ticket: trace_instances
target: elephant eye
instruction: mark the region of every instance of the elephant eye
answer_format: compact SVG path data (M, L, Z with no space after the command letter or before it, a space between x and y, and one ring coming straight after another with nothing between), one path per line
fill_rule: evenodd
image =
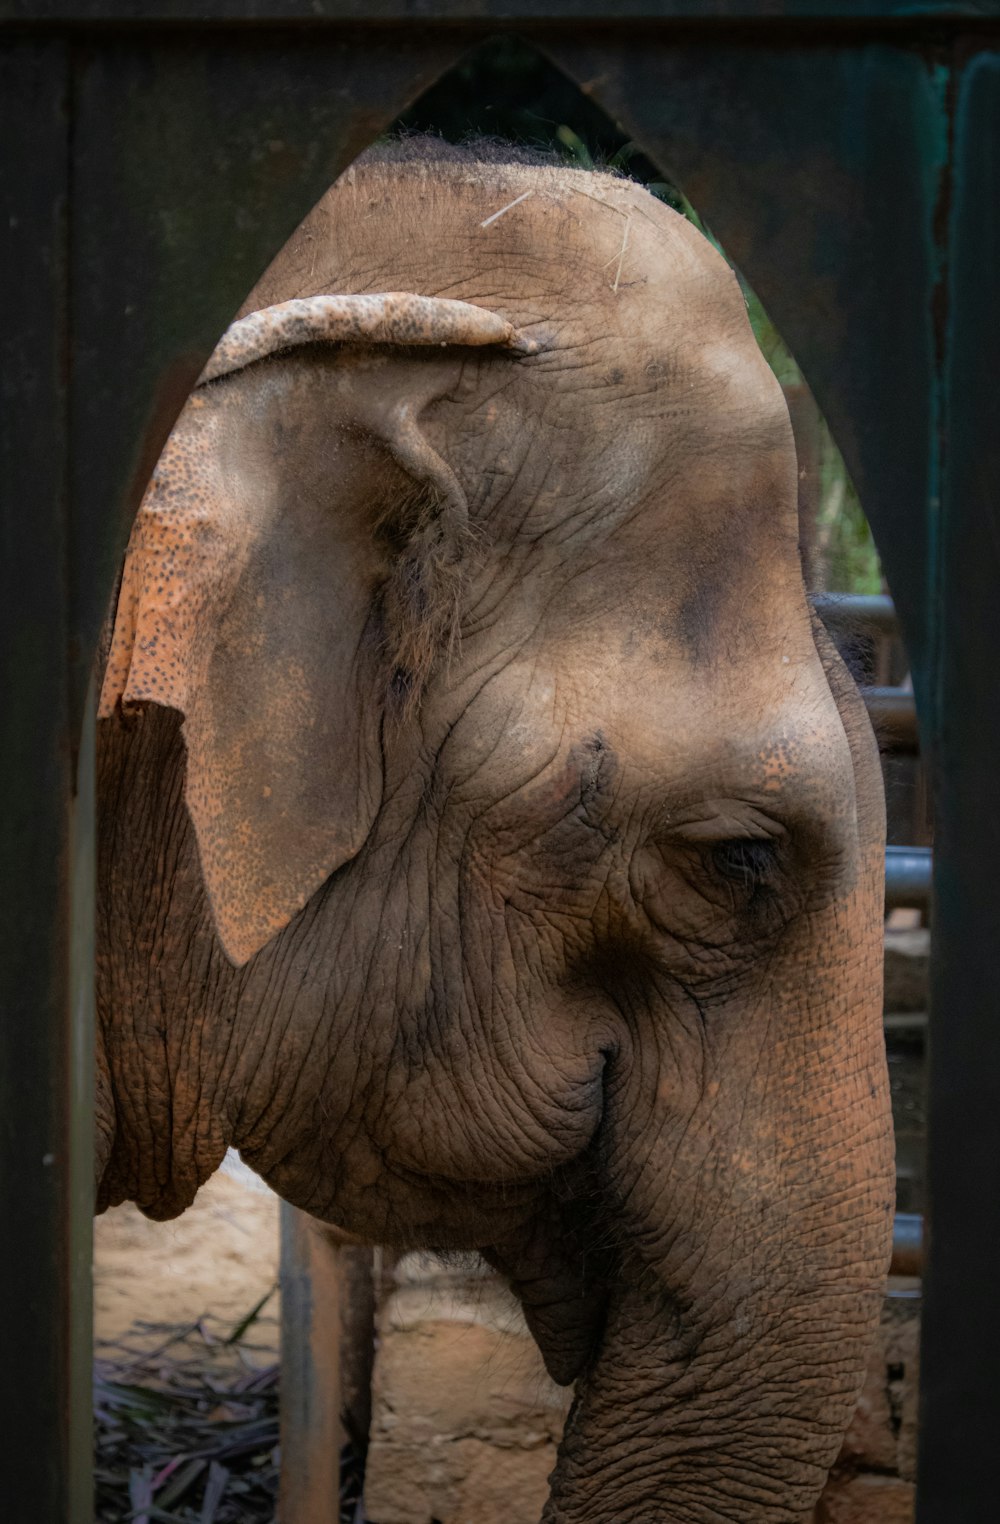
M750 894L767 883L773 873L776 855L775 844L771 841L752 838L736 838L715 843L710 850L710 858L713 869L724 880L740 887L745 893Z

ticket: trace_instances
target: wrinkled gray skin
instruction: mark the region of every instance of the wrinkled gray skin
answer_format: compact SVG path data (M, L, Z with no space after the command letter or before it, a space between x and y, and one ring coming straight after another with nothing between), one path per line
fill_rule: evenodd
M251 295L247 311L318 292L416 291L489 308L542 342L536 356L481 350L310 346L268 358L204 387L182 417L158 478L182 498L191 481L170 461L213 458L235 516L270 514L249 573L219 603L194 606L210 654L202 729L243 791L240 841L277 840L297 864L296 812L343 823L342 861L259 951L234 967L204 886L217 840L195 839L183 791L211 797L173 707L129 704L100 727L99 1206L131 1198L156 1218L182 1212L231 1144L288 1200L373 1242L480 1250L510 1277L554 1377L579 1384L544 1518L552 1524L793 1524L817 1497L856 1399L887 1261L891 1191L887 1090L879 1027L882 813L878 759L859 698L809 618L797 550L795 457L782 396L756 349L735 280L696 231L634 186L568 170L371 163L339 182ZM412 556L413 494L394 434L402 402L467 499L470 532L458 550L428 532ZM417 611L448 598L458 620L428 618L434 661L398 611L401 563L426 584ZM255 816L269 756L304 756L278 820ZM250 870L231 880L252 910L258 887ZM282 610L257 639L253 609ZM484 229L480 223L528 189L532 195Z

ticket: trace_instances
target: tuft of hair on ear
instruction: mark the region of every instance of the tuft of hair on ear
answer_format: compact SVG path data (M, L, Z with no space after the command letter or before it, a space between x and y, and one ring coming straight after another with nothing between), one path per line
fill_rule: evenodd
M480 541L465 517L460 517L430 484L418 484L410 495L392 503L376 524L376 533L388 549L393 565L380 593L383 657L387 676L391 717L401 723L416 711L429 679L440 660L451 661L459 638L462 597Z

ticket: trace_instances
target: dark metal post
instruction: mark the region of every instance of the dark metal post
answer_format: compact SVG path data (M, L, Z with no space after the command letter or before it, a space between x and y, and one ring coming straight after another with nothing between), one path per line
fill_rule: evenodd
M934 732L936 851L928 1124L930 1228L922 1339L922 1390L918 1511L919 1524L981 1524L996 1514L997 1371L1000 1367L1000 1330L993 1269L1000 1261L1000 1195L995 1178L1000 1152L1000 898L995 874L1000 848L1000 434L998 426L996 363L1000 331L1000 53L985 53L973 59L960 79L955 112L946 349L939 569Z
M68 57L63 42L23 39L0 52L0 207L0 286L5 298L0 333L0 493L0 645L3 741L0 762L0 1216L4 1234L0 1264L0 1424L5 1452L2 1515L13 1524L88 1524L92 1517L90 1485L90 1259L92 1196L92 779L87 736L76 790L76 741L72 728L71 659L67 478L67 317Z

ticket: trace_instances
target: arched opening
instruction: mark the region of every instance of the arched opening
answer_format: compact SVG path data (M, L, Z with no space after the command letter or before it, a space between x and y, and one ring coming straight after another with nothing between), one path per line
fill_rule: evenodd
M603 163L626 171L695 221L696 215L681 193L619 128L538 54L507 38L478 53L436 84L396 125L407 130L434 130L459 140L472 132L483 132L563 153L567 161L584 168ZM755 334L787 394L799 442L805 551L818 591L862 597L879 597L884 591L878 557L842 460L794 361L749 289L747 293ZM906 664L880 640L855 632L846 638L873 676L886 676L881 686L902 686ZM213 1474L209 1466L203 1477L190 1480L192 1498L204 1499ZM148 1477L151 1502L165 1483L161 1469ZM899 1027L896 1040L915 1048L909 1028ZM398 1455L388 1451L382 1462L398 1472ZM917 1194L906 1200L910 1209L919 1209ZM454 1282L445 1287L444 1296L455 1298ZM904 834L906 846L912 839L900 824L893 828ZM547 1471L550 1458L540 1451Z
M920 760L910 663L890 600L890 591L868 519L835 438L792 351L742 272L738 271L756 340L784 390L794 429L799 460L802 551L807 584L824 614L856 680L869 692L869 707L880 743L886 792L890 884L887 905L887 1040L893 1084L897 1140L898 1212L912 1218L924 1212L924 1103L929 947L929 853L932 831L927 775ZM633 138L543 55L512 35L475 52L428 90L396 122L392 131L435 132L456 143L482 134L563 155L569 164L619 169L687 217L725 253L686 196Z
M830 1477L830 1506L836 1508L837 1488L866 1469L898 1471L904 1490L914 1483L922 1223L925 1204L927 1041L930 953L930 848L933 836L928 776L920 756L911 666L874 537L856 488L831 430L793 353L742 272L738 271L756 340L783 389L794 429L799 463L801 547L807 586L856 682L862 687L879 742L887 809L887 880L884 1012L896 1146L896 1239L889 1299L863 1402L888 1415L895 1435L906 1435L898 1448L886 1431L880 1450L852 1430L843 1471ZM430 90L400 118L397 129L436 132L457 143L472 135L495 136L564 155L567 163L620 170L687 217L729 257L685 195L634 139L536 50L509 36L475 54ZM428 1298L439 1306L472 1293L461 1272L427 1277ZM391 1443L372 1457L381 1487L399 1460ZM395 1314L389 1291L386 1321Z

